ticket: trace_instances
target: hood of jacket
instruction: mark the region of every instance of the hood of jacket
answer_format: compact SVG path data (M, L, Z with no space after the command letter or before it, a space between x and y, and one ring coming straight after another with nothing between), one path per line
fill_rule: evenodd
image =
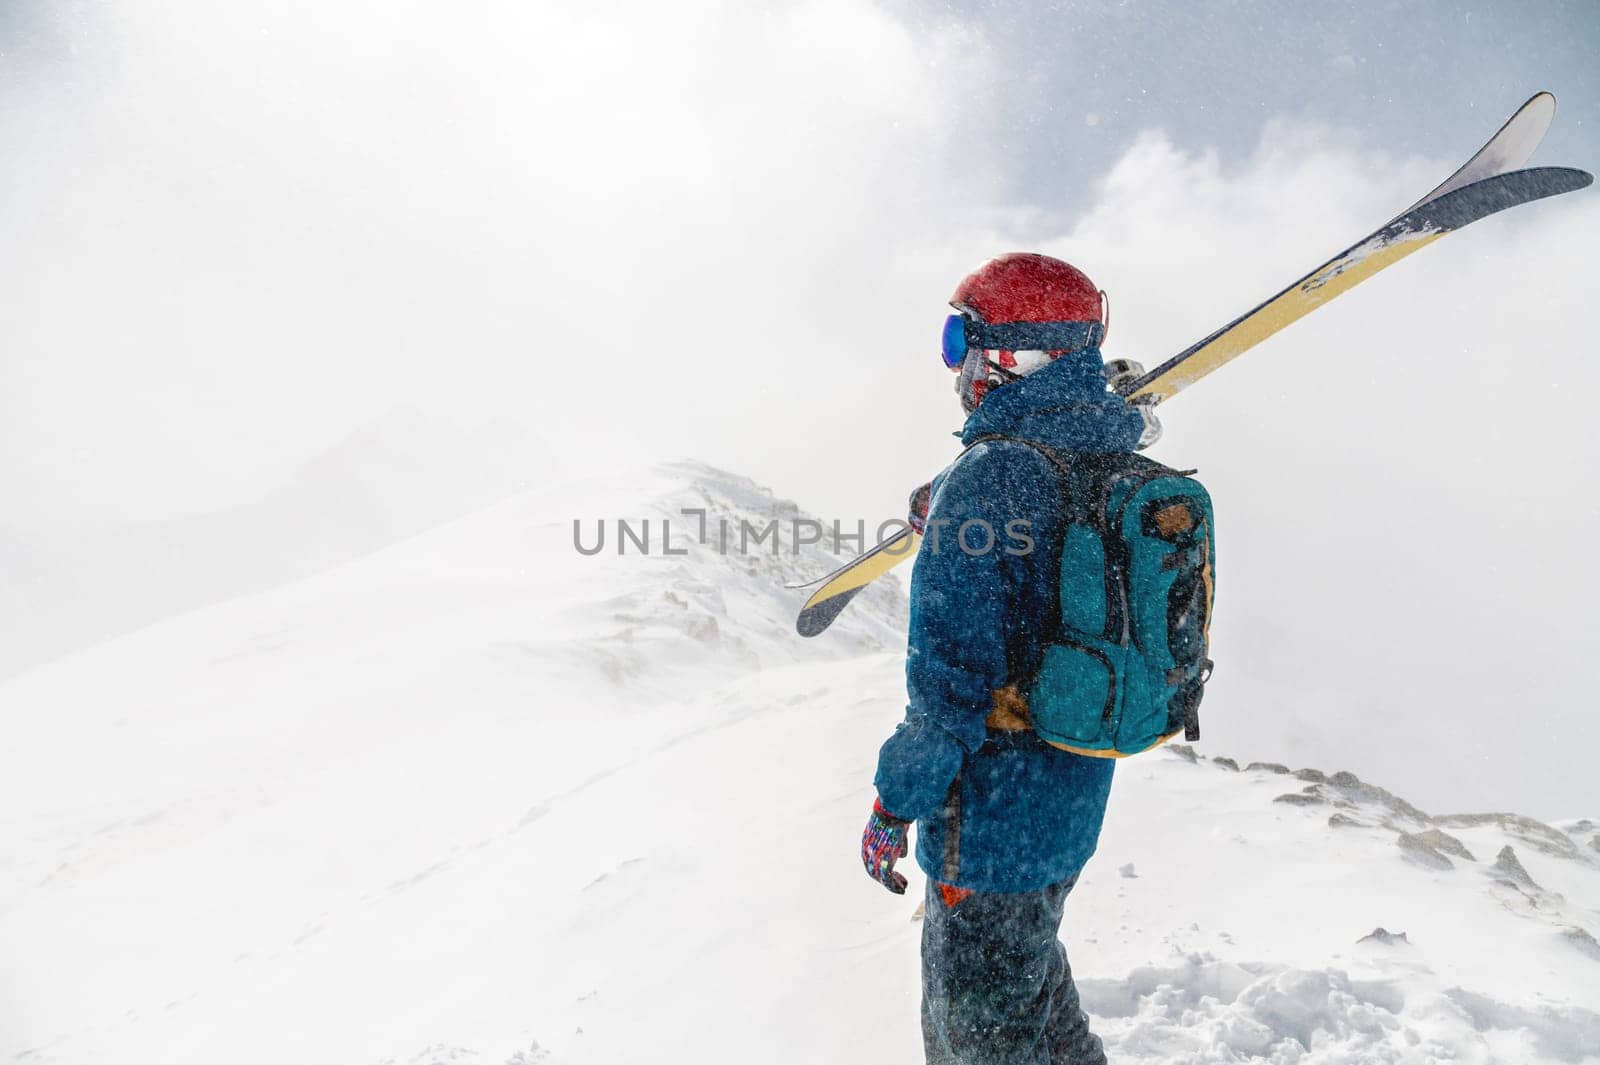
M1063 355L1035 373L991 391L967 420L960 435L964 444L970 444L979 437L994 434L1028 439L1059 450L1095 453L1132 452L1143 432L1143 417L1122 398L1108 391L1100 350L1088 349Z

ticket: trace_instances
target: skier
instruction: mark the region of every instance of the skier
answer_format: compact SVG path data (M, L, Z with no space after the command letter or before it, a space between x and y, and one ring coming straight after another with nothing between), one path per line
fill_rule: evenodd
M895 894L908 886L894 862L907 854L910 825L918 826L917 861L928 877L922 938L922 1024L929 1065L1089 1065L1106 1061L1101 1042L1089 1029L1058 932L1066 897L1097 844L1115 761L1051 747L1031 729L1017 684L1037 671L1046 641L1059 629L1060 547L1067 518L1062 473L1030 440L1063 454L1130 453L1155 430L1152 416L1109 391L1100 349L1107 320L1105 294L1072 265L1040 254L1010 254L990 261L959 284L946 330L945 362L960 373L956 389L969 416L961 435L970 448L935 480L912 580L905 719L881 748L875 782L878 795L861 844L866 872ZM1027 520L1032 550L1006 551L1004 537L985 552L983 529L1003 530L1016 519Z

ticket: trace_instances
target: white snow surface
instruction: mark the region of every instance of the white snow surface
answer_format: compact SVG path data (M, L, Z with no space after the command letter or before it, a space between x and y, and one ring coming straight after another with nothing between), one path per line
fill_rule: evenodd
M681 556L580 556L572 547L572 519L672 517L684 506L758 522L799 513L750 482L701 465L677 464L523 496L333 571L159 624L0 683L0 1060L46 1065L315 1063L525 1065L537 1063L919 1061L916 894L894 898L862 875L856 854L878 745L903 712L904 594L890 579L863 594L827 635L805 642L792 634L800 593L781 583L831 568L831 556L727 556L699 544ZM1600 1062L1600 824L1580 816L1553 826L1514 816L1429 814L1352 775L1234 764L1203 746L1150 753L1120 765L1100 850L1069 901L1063 933L1086 1005L1115 1062Z

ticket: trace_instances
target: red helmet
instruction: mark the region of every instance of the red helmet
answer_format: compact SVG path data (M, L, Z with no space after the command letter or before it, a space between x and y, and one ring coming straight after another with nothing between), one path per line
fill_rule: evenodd
M1085 274L1066 262L1036 253L1012 253L992 259L962 281L949 301L957 310L974 313L986 323L1082 321L1105 323L1103 294Z
M965 332L983 346L970 350L958 365L959 352L946 351L946 362L961 371L957 391L966 410L974 410L989 390L1036 370L1072 348L1022 351L1005 349L982 341L984 334L1004 335L1006 329L985 330L971 323L999 326L1009 323L1095 323L1100 327L1088 334L1088 346L1099 347L1109 320L1107 298L1085 274L1066 262L1036 253L1011 253L990 260L962 281L949 302L969 322ZM1040 330L1009 330L1022 337ZM955 334L963 332L956 319Z

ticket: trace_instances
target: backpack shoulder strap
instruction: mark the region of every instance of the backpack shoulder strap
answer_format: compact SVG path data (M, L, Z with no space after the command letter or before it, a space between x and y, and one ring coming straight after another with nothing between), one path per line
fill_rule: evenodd
M1074 459L1079 456L1067 456L1038 441L1001 434L986 434L975 439L966 450L970 450L985 442L1007 441L1023 445L1045 457L1062 477L1065 487L1065 495L1071 521L1077 519L1077 501L1088 499L1088 494L1081 490L1082 473Z
M1040 442L1021 437L1017 437L1000 434L986 434L976 438L964 450L962 455L983 443L999 441L1008 441L1024 445L1040 453L1065 476L1070 473L1070 461L1054 449Z

